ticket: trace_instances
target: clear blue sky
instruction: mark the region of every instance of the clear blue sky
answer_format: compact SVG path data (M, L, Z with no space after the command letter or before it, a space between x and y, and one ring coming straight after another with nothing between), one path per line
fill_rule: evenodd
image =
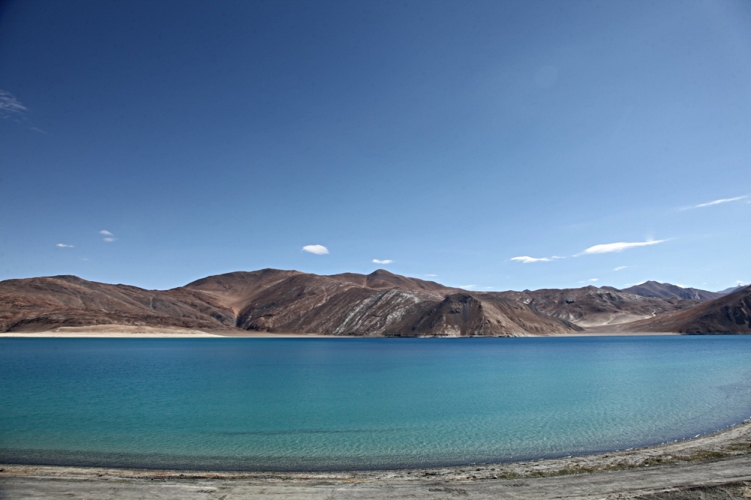
M272 267L325 274L349 271L367 273L379 267L452 285L495 290L594 285L624 286L650 279L715 290L751 280L751 2L745 1L380 1L46 1L3 1L0 16L0 279L72 273L87 279L163 289L212 274ZM304 252L306 245L323 245L328 254Z

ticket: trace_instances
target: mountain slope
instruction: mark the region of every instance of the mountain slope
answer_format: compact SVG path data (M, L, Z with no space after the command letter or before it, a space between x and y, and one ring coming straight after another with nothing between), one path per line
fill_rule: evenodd
M640 321L626 325L626 331L637 332L670 332L694 334L705 333L714 333L718 334L729 333L751 333L751 286L749 286L711 301L702 303L694 308L684 311L674 312L648 320Z
M622 290L620 291L644 297L671 299L672 298L694 300L712 300L720 297L723 293L713 292L691 288L685 288L667 283L662 283L654 281L648 281Z
M699 302L674 298L667 299L646 297L623 292L613 288L589 286L575 289L544 289L533 291L513 292L491 292L483 295L497 296L525 304L547 315L584 327L600 326L621 324L652 317L672 311L685 309L695 306Z
M0 331L43 331L65 326L69 327L111 324L220 330L232 328L234 321L232 312L219 304L188 290L152 291L125 285L114 285L92 282L73 276L53 276L0 282Z
M103 325L127 325L187 328L209 330L239 330L369 336L467 336L478 335L501 336L575 332L580 329L574 325L549 316L525 304L501 297L482 296L417 279L404 277L382 270L366 275L348 274L321 276L293 271L265 269L259 271L229 273L200 279L180 288L164 291L144 290L137 287L90 282L73 276L61 276L0 282L0 331L41 331L64 327Z
M499 336L574 332L577 327L536 312L525 305L514 304L508 301L497 303L474 299L469 293L435 283L401 276L382 270L366 275L351 273L327 276L299 273L284 275L264 270L267 275L265 280L243 278L243 282L253 282L253 292L244 292L245 303L232 302L233 307L239 307L236 324L240 329L275 332L311 332L335 335L382 336L457 336L476 335ZM185 287L212 293L219 303L229 304L221 295L237 297L236 291L222 291L212 284L220 277L211 277Z

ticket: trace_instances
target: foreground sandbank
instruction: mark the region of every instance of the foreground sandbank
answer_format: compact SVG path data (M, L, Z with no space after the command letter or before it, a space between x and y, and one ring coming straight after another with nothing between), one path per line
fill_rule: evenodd
M146 470L15 465L0 465L0 498L56 498L65 497L109 499L149 498L224 499L263 497L298 499L319 498L444 498L457 497L480 498L651 498L689 498L689 490L699 488L696 498L751 498L751 420L735 426L703 437L651 447L595 455L525 462L425 469L377 471L292 473L213 472Z

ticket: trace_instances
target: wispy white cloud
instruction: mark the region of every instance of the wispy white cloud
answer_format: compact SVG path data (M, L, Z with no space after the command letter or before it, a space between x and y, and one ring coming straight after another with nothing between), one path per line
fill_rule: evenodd
M61 248L72 248L75 246L73 245L61 243L58 243L54 246Z
M457 288L465 289L469 290L476 287L478 285L472 284L468 284L470 285L461 285Z
M112 232L103 229L103 230L98 231L100 235L105 236L102 241L109 243L116 241L117 241L117 238L115 238Z
M590 279L577 282L581 284L588 283L593 283L599 281L599 279L597 278L594 278Z
M716 205L738 201L748 198L748 195L736 197L731 198L719 199L704 203L696 205L691 208L702 208Z
M562 259L563 257L556 256L548 257L536 258L528 256L519 256L511 258L512 261L516 261L524 263L524 264L540 262L548 262L559 259Z
M619 266L613 269L615 271L620 271L625 269L629 266Z
M426 274L423 276L430 277L436 277L439 275L435 274Z
M383 264L385 265L393 263L393 260L389 259L379 260L381 259L373 259L372 262L378 264Z
M325 246L317 244L312 245L307 245L302 248L303 251L318 255L322 255L329 254L329 250Z
M655 245L668 241L669 240L648 240L641 242L620 242L605 244L600 244L592 246L586 249L581 253L576 255L585 255L609 253L616 252L620 252L627 249L639 247Z
M29 110L9 92L4 90L0 90L0 117L5 118L21 118Z

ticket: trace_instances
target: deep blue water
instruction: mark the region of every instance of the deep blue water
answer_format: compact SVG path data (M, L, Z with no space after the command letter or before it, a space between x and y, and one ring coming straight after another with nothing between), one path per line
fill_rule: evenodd
M665 337L530 338L510 339L0 339L0 462L246 470L306 470L405 467L506 461L608 451L658 443L708 433L751 417L751 336Z

